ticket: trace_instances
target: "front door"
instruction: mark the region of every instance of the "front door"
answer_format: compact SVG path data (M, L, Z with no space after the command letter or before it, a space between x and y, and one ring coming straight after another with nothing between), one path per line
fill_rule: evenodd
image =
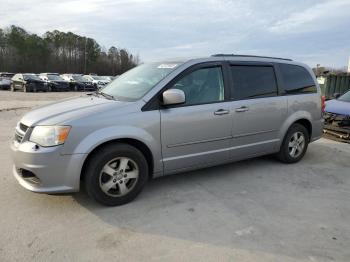
M228 161L229 157L228 147L230 146L232 121L230 109L230 102L226 100L223 72L221 64L212 65L206 63L205 65L197 66L180 76L171 83L170 88L180 89L184 91L186 98L186 102L181 105L161 109L161 128L162 150L164 169L165 173L177 170L184 170L202 166L206 166L217 163Z

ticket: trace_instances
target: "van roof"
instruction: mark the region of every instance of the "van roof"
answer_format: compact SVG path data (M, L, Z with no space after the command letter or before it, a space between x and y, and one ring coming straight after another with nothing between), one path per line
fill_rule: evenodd
M279 63L285 63L290 64L297 65L308 68L309 67L305 64L291 60L293 59L276 57L266 56L248 55L240 54L216 54L206 57L201 57L193 58L189 57L174 59L168 59L156 61L154 62L163 63L171 63L186 64L188 63L193 64L206 62L225 61L249 62L256 62Z

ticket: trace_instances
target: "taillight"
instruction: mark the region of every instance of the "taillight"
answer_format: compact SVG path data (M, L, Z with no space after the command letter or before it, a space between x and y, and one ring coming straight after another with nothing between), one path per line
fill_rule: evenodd
M325 95L321 96L321 106L322 114L325 110L325 96L323 96Z

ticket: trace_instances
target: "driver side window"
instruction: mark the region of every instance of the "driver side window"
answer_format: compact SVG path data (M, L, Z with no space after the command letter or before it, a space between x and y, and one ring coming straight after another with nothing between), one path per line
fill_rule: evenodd
M172 87L173 88L182 90L185 94L186 98L186 101L184 105L192 105L223 101L224 99L224 89L223 76L222 71L220 65L215 67L201 68L190 73L185 76L176 82Z

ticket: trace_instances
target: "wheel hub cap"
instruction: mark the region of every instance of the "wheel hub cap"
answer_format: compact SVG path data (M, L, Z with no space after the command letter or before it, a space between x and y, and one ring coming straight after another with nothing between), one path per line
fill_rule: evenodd
M302 153L304 149L305 145L305 139L304 134L300 132L295 132L291 137L288 146L289 153L291 157L295 158L299 157Z
M113 197L120 197L125 195L133 189L138 179L139 173L139 169L136 163L132 159L125 157L119 157L113 159L104 165L100 173L99 182L101 190L106 194Z

